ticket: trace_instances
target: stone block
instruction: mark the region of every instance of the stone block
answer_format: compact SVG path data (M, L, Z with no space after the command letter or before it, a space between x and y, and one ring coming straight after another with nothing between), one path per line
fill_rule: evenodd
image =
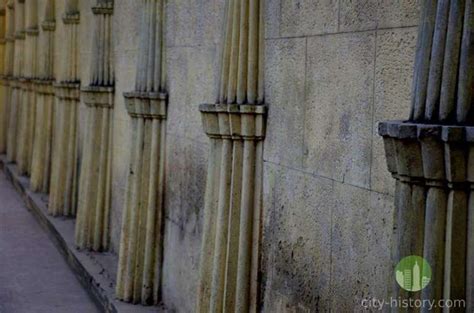
M280 36L285 37L303 36L333 33L337 31L338 21L338 0L323 0L319 1L309 0L281 0L281 15Z
M267 163L265 164L264 191L272 193L271 200L266 195L264 224L263 255L264 264L263 268L265 285L265 312L276 312L275 305L283 298L287 297L289 306L293 308L308 308L312 311L327 311L329 303L329 298L331 258L331 218L334 204L333 181L326 179L316 178L308 174Z
M419 1L413 0L380 1L368 0L341 0L339 10L339 31L343 32L347 32L369 30L401 27L414 26L418 24L419 14Z
M303 152L303 135L304 131L305 69L306 39L302 38L295 38L291 39L275 39L266 41L266 73L265 85L266 103L269 107L267 125L267 133L265 142L264 159L276 163L298 168L302 168Z
M281 0L267 0L264 7L265 9L264 17L265 23L265 38L276 38L280 36L280 32L281 10Z
M208 48L178 47L168 49L169 94L167 132L196 140L202 143L207 143L208 140L202 127L201 116L199 112L199 105L205 103L214 103L217 96L218 76L218 52L217 47L213 46Z
M304 168L318 175L359 186L368 187L370 180L370 174L373 98L375 37L373 32L366 33L342 34L318 37L308 39L308 53L306 83L306 102L304 143L305 145Z
M377 49L375 71L375 94L374 109L373 138L372 159L371 182L371 188L376 191L393 195L395 183L387 169L386 161L382 138L377 133L376 128L378 122L385 120L399 120L409 118L411 99L411 87L413 74L414 58L416 47L416 43L417 31L416 27L402 29L379 31L377 39Z
M143 2L135 1L115 1L114 5L113 20L115 29L120 30L113 33L114 36L115 56L129 50L138 50L139 44L139 32L140 24L143 20L141 7ZM136 63L129 59L130 64L136 65L134 64Z

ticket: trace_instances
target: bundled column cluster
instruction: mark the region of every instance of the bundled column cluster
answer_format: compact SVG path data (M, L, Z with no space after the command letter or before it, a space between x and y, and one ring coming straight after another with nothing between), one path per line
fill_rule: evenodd
M132 121L132 146L124 214L122 220L122 227L117 284L117 296L122 300L135 303L152 304L158 303L159 287L161 275L164 177L164 168L167 96L164 85L165 81L164 64L164 0L142 0L142 19L140 31L140 42L136 76L135 91L124 94L127 109Z
M394 264L405 256L414 255L423 256L432 267L431 283L421 293L421 299L438 300L445 299L466 300L466 312L472 312L474 303L474 276L472 265L474 261L473 231L474 211L474 101L474 7L472 0L440 0L436 1L425 1L419 31L413 88L411 117L408 121L394 121L379 123L379 133L384 139L388 168L396 180L395 219L395 237L393 251ZM394 286L393 297L405 292Z
M0 153L6 153L6 136L8 129L8 118L7 101L8 81L6 69L5 65L6 47L6 29L7 25L6 14L6 1L0 1Z
M217 104L205 104L200 106L204 129L211 142L204 212L205 217L200 269L200 283L197 307L197 312L245 312L256 311L262 199L262 185L263 141L265 134L266 108L263 104L263 1L231 0L227 4L227 14L218 100Z
M55 8L55 0L48 0L46 4L45 11L40 26L42 30L39 35L38 62L38 78L36 81L36 102L34 140L32 150L31 181L31 190L45 193L49 192L50 175L52 150L53 120L53 110L55 98L53 83L55 79L54 72L54 52L55 40L54 35L56 27Z
M77 208L78 176L78 162L79 158L78 147L79 143L78 130L78 113L80 102L80 89L78 49L78 29L80 18L77 3L73 0L68 0L66 4L66 11L62 19L62 30L65 39L58 77L53 85L55 98L53 110L53 125L50 187L48 212L55 216L75 216Z
M93 33L89 85L81 87L79 61L79 29L80 15L77 0L66 0L61 24L56 22L56 0L44 0L44 12L38 13L39 0L0 0L0 153L6 153L8 161L17 163L19 174L31 176L31 190L49 194L48 213L54 216L76 217L75 236L77 248L105 252L109 247L109 214L111 207L111 181L115 84L113 46L113 0L97 0L93 9ZM209 162L205 203L205 218L197 308L198 312L245 312L256 311L258 292L258 273L261 230L263 140L265 136L266 112L263 93L263 1L228 0L218 101L200 106L204 129L210 140ZM165 64L165 0L141 0L141 25L134 91L124 93L126 108L131 120L132 146L122 224L116 288L117 297L126 302L154 305L160 301L160 292L163 244L163 221L167 103ZM85 127L80 130L79 109L81 101L85 104ZM63 38L64 42L59 42L54 38Z
M96 251L103 251L108 249L109 239L109 218L111 187L111 156L112 134L112 117L114 101L114 80L112 33L113 0L98 0L96 6L92 7L94 17L93 46L91 65L91 77L89 86L81 88L82 98L87 107L85 136L79 187L79 194L78 211L76 227L76 243L78 247L92 249Z

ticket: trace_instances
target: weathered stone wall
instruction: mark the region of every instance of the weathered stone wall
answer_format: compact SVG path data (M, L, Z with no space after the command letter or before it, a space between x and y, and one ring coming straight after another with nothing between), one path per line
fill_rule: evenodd
M389 285L387 281L392 272L389 266L394 184L386 170L382 141L376 134L376 122L386 119L399 119L408 117L419 8L416 1L403 0L391 1L300 1L268 0L266 11L266 102L270 106L265 153L264 205L265 209L263 279L265 312L275 312L284 307L326 311L345 312L361 309L360 300L367 297L384 298Z
M269 107L268 125L264 156L264 215L262 277L263 312L273 312L296 307L314 310L352 311L364 297L382 298L386 295L392 224L393 182L386 168L381 139L376 134L376 121L408 117L410 90L418 20L418 3L414 0L377 1L315 0L266 0L265 85L266 103ZM219 70L219 51L222 35L225 2L221 0L174 0L166 4L166 89L169 94L167 125L164 248L162 293L165 304L181 312L193 312L196 300L206 178L208 140L202 128L198 104L216 102ZM116 0L114 11L114 41L116 81L113 133L111 247L116 253L119 249L120 229L131 146L130 118L125 108L123 93L134 88L140 16L137 0ZM82 86L89 83L92 20L91 7L95 1L81 0L80 53ZM62 1L57 1L58 24L64 10ZM81 113L81 133L86 121ZM60 57L62 47L57 45L56 54ZM60 31L55 34L59 42L63 35Z

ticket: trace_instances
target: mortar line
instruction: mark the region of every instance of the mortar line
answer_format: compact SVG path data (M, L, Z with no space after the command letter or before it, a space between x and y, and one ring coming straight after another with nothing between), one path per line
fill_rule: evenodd
M369 188L372 188L372 180L373 158L373 154L374 150L373 146L374 142L374 133L375 111L375 107L376 103L375 99L376 79L377 54L378 31L375 31L374 48L374 56L373 73L372 96L372 109L371 116L371 130L370 135L371 133L370 142L370 154L369 177Z
M331 181L332 182L341 184L353 187L358 189L367 191L375 193L379 195L388 196L393 196L392 194L375 190L373 190L369 188L356 185L347 182L343 182L333 178L325 176L312 172L302 169L293 167L288 165L282 164L269 160L264 160L264 163L267 163L282 167L288 169L309 175L315 178Z
M290 36L272 37L268 37L264 39L266 40L290 39L295 38L307 38L322 37L334 35L353 34L363 33L367 33L377 31L386 31L402 29L415 28L419 26L417 25L403 25L405 26L389 27L377 28L360 30L342 31L333 32L329 32L317 34L306 34Z

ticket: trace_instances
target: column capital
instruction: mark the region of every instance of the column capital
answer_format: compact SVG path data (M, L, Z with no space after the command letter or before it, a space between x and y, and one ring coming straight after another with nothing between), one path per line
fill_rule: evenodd
M87 106L92 107L105 107L112 108L114 103L114 87L92 86L88 86L81 89L81 95L82 99Z
M80 13L78 12L68 12L70 13L65 13L62 18L64 24L79 24L80 20Z
M165 93L137 92L128 92L123 94L127 110L130 116L134 118L143 118L162 119L166 119L167 103L168 95Z
M112 1L98 1L98 3L94 6L92 8L92 12L97 15L101 15L99 14L105 15L109 15L113 14L114 4Z
M248 105L226 104L201 104L199 108L202 114L202 117L204 130L209 137L216 138L243 140L263 140L265 136L266 124L266 113L267 107L264 105Z
M379 136L383 136L388 167L395 179L405 182L429 186L434 186L455 189L469 188L474 189L474 172L469 171L471 161L468 150L474 149L474 127L453 125L427 124L420 124L402 121L388 121L379 123L378 129Z

